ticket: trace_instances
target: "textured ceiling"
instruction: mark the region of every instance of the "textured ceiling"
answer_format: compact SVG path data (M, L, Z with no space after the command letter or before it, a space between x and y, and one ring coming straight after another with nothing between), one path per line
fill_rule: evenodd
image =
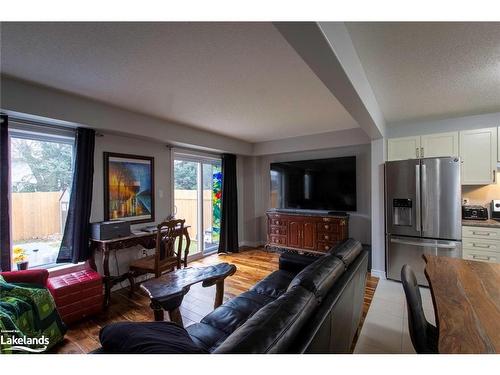
M348 23L347 27L378 102L387 122L392 123L423 119L440 118L500 111L500 23Z
M252 142L264 141L358 127L353 119L270 23L3 23L1 33L1 71L12 76L99 100L136 111Z

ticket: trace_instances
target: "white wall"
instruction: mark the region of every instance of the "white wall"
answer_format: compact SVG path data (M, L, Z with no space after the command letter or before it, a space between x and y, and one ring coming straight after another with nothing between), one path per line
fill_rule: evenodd
M254 197L255 212L247 210L244 217L246 241L253 243L266 243L266 219L265 212L270 206L270 163L276 162L351 156L357 156L357 212L350 212L349 231L349 236L357 239L366 244L371 243L371 204L370 189L371 185L370 178L370 144L333 148L329 149L269 155L245 159L245 168L251 169L254 162L256 171L253 175L253 180L255 188ZM251 194L245 196L245 206L251 206ZM247 177L248 183L252 182L252 177L250 173Z
M374 276L385 278L385 211L384 204L385 200L384 195L384 163L386 159L386 139L379 139L371 141L371 220L372 269L371 271Z
M355 128L353 129L342 130L325 133L296 137L280 139L271 141L261 142L254 144L253 151L254 155L265 155L304 151L311 150L332 149L332 148L363 144L370 144L370 139L361 128Z

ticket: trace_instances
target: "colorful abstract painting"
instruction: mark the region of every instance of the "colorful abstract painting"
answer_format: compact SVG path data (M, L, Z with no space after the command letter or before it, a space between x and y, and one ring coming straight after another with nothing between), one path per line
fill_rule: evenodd
M212 237L212 241L215 243L219 243L220 233L221 205L222 187L222 174L220 165L218 165L213 168L212 193L213 214Z
M154 221L154 177L153 173L154 169L154 162L153 158L128 155L105 153L106 184L105 187L105 220L124 220L138 222Z

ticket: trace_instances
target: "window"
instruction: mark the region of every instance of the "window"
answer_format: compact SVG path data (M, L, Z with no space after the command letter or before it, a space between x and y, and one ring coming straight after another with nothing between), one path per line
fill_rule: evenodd
M73 175L73 138L66 136L59 136L16 130L10 130L11 176L11 225L13 249L12 260L12 269L16 269L16 263L22 259L18 257L20 248L25 252L29 268L54 266L56 261L64 231L69 202L70 191Z
M222 180L220 159L203 156L175 153L173 158L174 210L176 218L185 219L191 239L190 257L199 257L216 251L218 247L220 231L221 181Z

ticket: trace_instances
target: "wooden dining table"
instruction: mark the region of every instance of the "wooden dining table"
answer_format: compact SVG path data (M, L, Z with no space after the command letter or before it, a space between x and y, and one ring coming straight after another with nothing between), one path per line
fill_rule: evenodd
M425 254L424 259L426 263L425 273L428 280L434 305L437 326L439 331L439 340L438 347L439 353L450 354L471 354L500 353L500 264L475 261Z

